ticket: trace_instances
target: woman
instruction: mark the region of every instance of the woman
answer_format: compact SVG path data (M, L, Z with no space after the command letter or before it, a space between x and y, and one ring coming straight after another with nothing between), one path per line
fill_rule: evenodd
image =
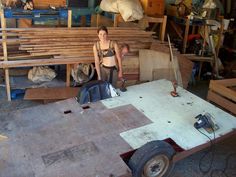
M93 49L95 61L95 67L97 72L98 78L98 80L101 80L106 81L110 83L116 88L116 86L117 78L121 78L123 77L122 72L122 66L120 52L118 46L116 42L109 39L108 36L108 31L106 27L102 26L97 30L99 41L94 44Z

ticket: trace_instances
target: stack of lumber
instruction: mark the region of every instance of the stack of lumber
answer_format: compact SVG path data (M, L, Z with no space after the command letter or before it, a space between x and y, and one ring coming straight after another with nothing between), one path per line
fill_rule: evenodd
M8 56L8 60L12 60L14 61L0 62L0 67L4 68L17 67L31 66L42 65L65 64L82 63L90 63L94 61L93 52L92 48L94 44L98 39L97 32L97 28L89 27L82 27L78 28L40 28L10 29L6 29L7 37ZM115 27L113 28L108 28L109 34L110 39L118 42L118 44L125 43L129 44L131 51L129 55L125 61L132 60L137 60L138 54L139 49L149 49L153 40L152 36L153 32L147 32L142 30L138 28L121 28ZM138 68L136 67L135 72L132 68L126 67L125 72L127 79L138 79ZM0 53L3 56L0 56L2 60L4 54Z
M233 79L215 80L211 80L210 82L209 89L207 97L208 100L215 103L221 107L234 114L235 116L236 114L236 80L234 77Z

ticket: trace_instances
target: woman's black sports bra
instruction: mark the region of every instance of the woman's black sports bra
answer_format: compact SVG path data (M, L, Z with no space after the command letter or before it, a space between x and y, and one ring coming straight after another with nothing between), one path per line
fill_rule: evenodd
M100 42L97 42L96 45L98 53L99 58L102 59L102 58L115 56L115 51L113 41L110 41L109 46L109 48L107 49L101 49L100 44Z

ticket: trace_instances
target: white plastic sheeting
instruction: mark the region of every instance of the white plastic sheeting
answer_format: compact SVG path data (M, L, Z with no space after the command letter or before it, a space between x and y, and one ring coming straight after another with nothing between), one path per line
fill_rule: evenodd
M140 0L102 0L100 6L101 9L108 12L120 13L124 21L130 21L139 20L143 18L143 10L140 2L138 1Z

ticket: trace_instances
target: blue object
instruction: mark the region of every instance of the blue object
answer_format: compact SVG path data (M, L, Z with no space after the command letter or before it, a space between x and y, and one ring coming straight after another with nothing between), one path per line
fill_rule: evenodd
M80 92L77 97L78 99L78 101L81 105L84 104L91 102L94 102L105 99L113 97L111 95L111 90L109 89L114 88L108 82L99 80L94 80L96 81L91 81L83 85L80 91Z
M24 97L25 91L24 89L13 89L15 90L11 90L11 99L13 100L20 99Z
M68 17L68 9L48 10L39 10L37 9L33 10L15 9L11 9L8 8L4 9L4 14L5 18L13 18L18 19L22 18L33 19L56 19L60 18L63 19L67 19Z

